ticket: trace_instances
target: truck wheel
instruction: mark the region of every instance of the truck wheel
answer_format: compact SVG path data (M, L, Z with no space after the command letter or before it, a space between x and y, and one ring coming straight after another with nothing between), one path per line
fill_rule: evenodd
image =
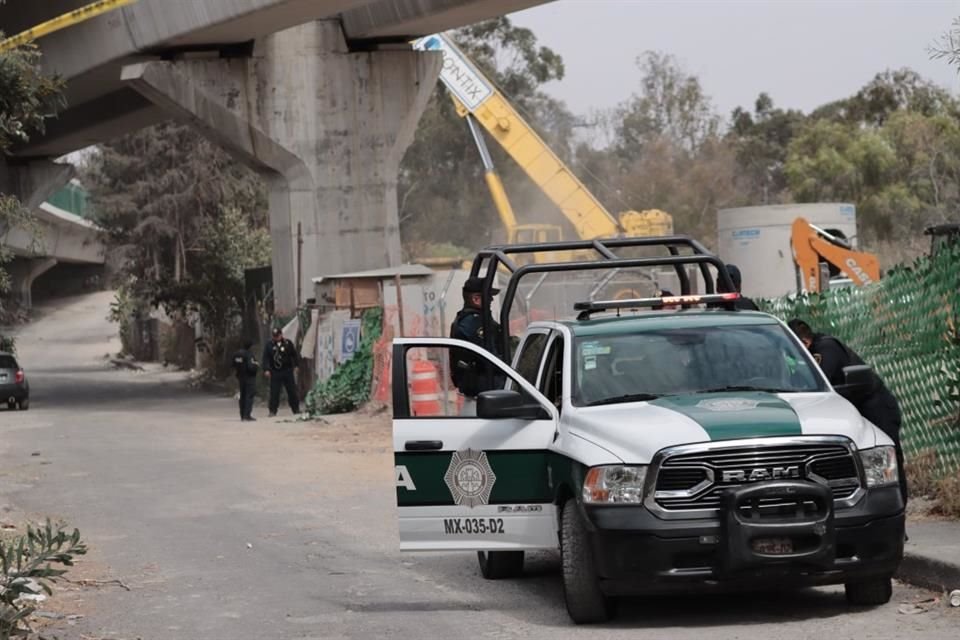
M20 401L19 400L18 407L19 405L19 410L24 411L28 410L29 408L29 399L25 399ZM10 408L13 409L12 405Z
M16 402L8 402L7 405L8 410L14 410L16 407Z
M886 604L892 598L892 579L888 577L876 577L854 582L845 583L845 593L848 602L853 605L872 606Z
M478 551L477 554L482 576L486 579L490 580L514 578L522 575L524 562L524 551Z
M578 624L605 622L614 616L614 604L611 598L602 593L585 525L574 500L569 500L564 507L561 518L561 559L564 594L567 611L573 621Z

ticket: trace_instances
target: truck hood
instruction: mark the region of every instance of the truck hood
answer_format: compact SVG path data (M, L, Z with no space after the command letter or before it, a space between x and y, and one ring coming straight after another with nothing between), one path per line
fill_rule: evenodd
M849 437L859 449L876 446L876 429L862 418L858 411L842 397L832 392L818 393L776 394L756 392L670 395L653 401L576 408L565 417L571 434L581 437L609 451L627 463L649 463L659 450L672 446L748 438L814 435L837 435Z

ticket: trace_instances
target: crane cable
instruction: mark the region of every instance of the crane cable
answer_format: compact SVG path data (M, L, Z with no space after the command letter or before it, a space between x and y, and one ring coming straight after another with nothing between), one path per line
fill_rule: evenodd
M90 4L36 25L18 34L0 41L0 54L49 34L80 23L100 15L133 3L138 0L99 0Z

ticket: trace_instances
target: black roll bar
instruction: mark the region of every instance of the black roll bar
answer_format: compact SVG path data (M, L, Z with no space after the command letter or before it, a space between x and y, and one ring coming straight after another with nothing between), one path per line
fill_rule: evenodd
M708 264L714 266L718 272L718 283L722 281L727 291L733 292L736 290L723 262L715 254L682 256L676 255L659 257L555 263L528 264L521 267L512 273L503 296L500 313L500 324L502 331L500 347L505 359L509 357L509 314L520 282L524 276L534 273L546 273L600 270L614 268L631 268L667 266L699 265L702 271L707 271ZM707 296L715 294L713 280L709 278L705 282ZM689 290L681 292L684 296L689 295ZM495 269L491 269L488 274L495 273Z

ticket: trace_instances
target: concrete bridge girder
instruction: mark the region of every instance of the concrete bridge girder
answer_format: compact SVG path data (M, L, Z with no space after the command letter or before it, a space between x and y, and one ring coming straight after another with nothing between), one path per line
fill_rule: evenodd
M47 257L39 257L37 258L16 258L5 267L11 279L11 290L16 293L23 308L28 309L32 308L32 294L33 284L36 279L57 265L57 259Z
M57 163L45 158L32 158L27 160L7 159L0 161L0 193L11 195L17 198L24 207L30 210L34 210L49 197L73 178L77 174L74 165L63 163Z
M396 190L400 160L414 138L415 127L434 89L442 60L437 54L397 50L350 53L339 20L321 20L294 27L259 40L251 58L146 62L123 67L122 80L173 116L191 123L268 178L275 295L278 312L295 308L298 280L303 291L311 291L311 278L319 275L397 265L401 260ZM297 227L300 223L303 236L302 269L297 270Z

